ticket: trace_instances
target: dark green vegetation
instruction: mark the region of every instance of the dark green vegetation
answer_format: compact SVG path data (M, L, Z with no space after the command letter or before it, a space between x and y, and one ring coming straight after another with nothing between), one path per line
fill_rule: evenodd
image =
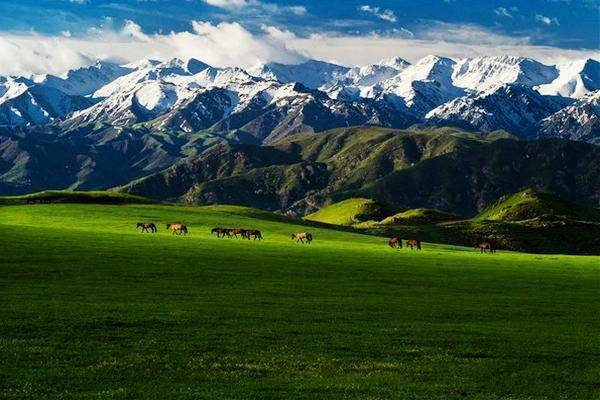
M479 135L448 128L399 130L370 127L341 128L321 133L299 134L261 147L241 136L221 136L211 131L164 132L142 124L122 129L101 125L66 131L48 131L41 128L20 132L16 130L0 131L0 194L14 195L49 189L91 190L118 187L121 191L155 199L192 204L235 204L305 216L331 203L354 197L370 198L403 209L426 208L464 215L473 216L503 195L530 187L551 192L564 198L594 207L600 207L600 147L589 144L558 140L546 140L530 142L514 140L505 131Z
M0 398L7 399L387 399L598 399L600 354L597 317L600 312L598 257L544 256L503 252L481 255L473 249L425 243L423 252L389 249L384 238L299 226L276 215L238 207L193 207L149 205L38 204L0 207ZM218 239L208 233L211 227L221 225L261 228L264 242ZM175 237L164 232L164 222L184 222L191 228L188 237ZM291 243L289 233L310 228L316 239L310 246ZM135 232L136 221L157 221L160 231L156 236Z
M321 223L339 224L343 221L355 221L346 224L370 233L387 236L396 235L406 238L417 238L434 242L472 246L483 241L492 240L501 248L528 252L547 253L600 254L600 210L587 207L561 199L548 193L527 189L512 195L504 196L471 219L435 210L425 209L412 209L396 214L372 215L359 221L354 218L353 210L346 206L355 202L368 203L366 199L351 199L331 205L305 218L314 220L316 215Z
M150 200L142 197L115 192L105 191L45 191L41 192L18 196L10 196L0 197L0 204L5 205L32 204L55 203L81 203L104 204L111 204L115 205L122 204L148 204L157 203L156 201Z
M564 198L594 207L600 206L600 147L584 143L555 140L526 142L507 139L483 139L460 132L443 129L427 131L406 131L368 127L340 129L320 134L313 134L267 147L226 144L214 146L160 173L144 178L122 187L122 191L152 198L196 204L238 204L269 210L279 210L295 215L307 215L330 203L352 198L369 198L404 209L426 208L464 215L473 216L503 195L529 187L554 193Z

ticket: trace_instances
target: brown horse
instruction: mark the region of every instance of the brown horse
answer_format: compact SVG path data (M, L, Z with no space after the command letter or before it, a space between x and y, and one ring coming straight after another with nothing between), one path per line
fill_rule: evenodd
M176 224L166 224L166 228L167 230L172 232L172 234L176 235L187 234L188 230L186 226L182 224L178 223Z
M414 247L415 248L418 250L421 250L421 241L416 239L410 239L406 241L407 248L409 246L412 251Z
M312 234L308 232L301 232L297 233L293 233L291 237L291 239L296 241L297 243L300 242L304 244L304 239L309 244L312 242L313 238Z
M157 228L155 224L154 223L140 222L138 224L137 222L136 229L142 228L141 229L142 234L144 232L156 233L157 232Z
M496 249L493 243L491 242L483 242L474 247L477 249L480 249L481 254L482 253L486 253L486 250L489 250L490 253L495 253L496 251Z
M261 232L258 230L253 229L249 229L247 230L242 230L243 232L242 237L248 239L249 241L252 236L255 240L262 240L263 238Z
M402 239L398 237L391 237L388 242L388 245L392 248L402 249Z
M227 232L228 237L234 236L237 240L239 234L242 238L245 238L246 236L246 230L241 228L224 228Z
M231 237L231 229L227 228L222 228L216 227L211 230L211 234L212 234L216 233L218 238L224 238L225 236L230 237Z

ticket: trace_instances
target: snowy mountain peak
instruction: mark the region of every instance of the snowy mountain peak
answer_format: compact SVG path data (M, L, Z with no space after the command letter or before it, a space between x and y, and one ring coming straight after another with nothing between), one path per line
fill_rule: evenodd
M376 65L391 67L398 70L402 70L411 64L407 61L401 58L402 57L397 57L391 57L385 58L379 61Z
M536 88L541 94L550 95L559 95L564 97L581 98L591 91L600 89L600 64L597 60L591 59L583 59L556 66L559 72L555 80L548 83L537 86Z
M558 76L557 69L553 66L548 66L531 59L521 57L505 56L497 57L482 57L460 60L457 64L454 71L452 79L456 86L478 91L484 90L499 83L516 83L531 87L552 81Z

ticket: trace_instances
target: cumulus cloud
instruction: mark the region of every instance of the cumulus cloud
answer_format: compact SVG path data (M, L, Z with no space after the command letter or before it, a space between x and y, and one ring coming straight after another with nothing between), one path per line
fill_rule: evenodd
M17 35L0 35L0 75L27 75L35 73L46 73L59 74L69 69L88 65L99 59L126 63L148 58L163 60L175 57L186 58L194 57L215 66L236 66L248 68L260 63L271 61L286 63L297 63L306 59L306 55L297 50L290 48L287 42L295 39L295 35L288 31L265 25L260 33L252 33L238 23L228 23L212 24L208 22L192 21L191 31L173 32L166 34L145 34L139 25L132 21L126 21L123 27L117 30L102 28L91 29L86 36L78 37L61 35L49 37L33 33Z
M394 23L397 22L397 18L393 11L388 9L382 9L378 7L374 6L366 5L359 6L359 10L365 13L371 14L382 20Z
M126 63L148 58L166 60L174 57L187 58L194 57L217 67L230 66L249 68L263 62L300 63L309 57L349 65L362 65L375 62L384 57L399 56L413 62L427 55L433 54L456 58L490 55L515 55L535 58L550 64L566 60L589 57L600 58L600 52L596 50L567 50L550 47L532 46L528 37L511 37L498 34L474 25L457 25L429 22L413 33L399 29L381 33L371 33L362 36L330 33L313 34L307 37L300 37L288 30L264 24L258 32L252 32L236 22L215 24L194 20L189 31L160 34L147 34L134 21L126 21L120 29L96 28L84 36L67 35L45 36L33 33L21 34L0 34L0 75L28 75L34 73L60 74L70 69L89 65L99 59Z

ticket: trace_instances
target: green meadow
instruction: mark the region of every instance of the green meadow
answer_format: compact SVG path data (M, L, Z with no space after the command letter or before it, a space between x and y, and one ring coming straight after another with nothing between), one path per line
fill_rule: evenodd
M501 251L492 256L469 248L425 243L423 252L389 249L386 238L335 230L246 208L226 206L192 207L157 205L34 204L0 206L0 399L559 399L600 399L600 257L524 254ZM213 226L248 227L262 230L264 241L221 239L209 234ZM191 234L175 237L164 230L166 222L185 222ZM309 246L290 241L292 231L312 231L315 241ZM156 221L159 234L140 234L134 226L139 221Z

